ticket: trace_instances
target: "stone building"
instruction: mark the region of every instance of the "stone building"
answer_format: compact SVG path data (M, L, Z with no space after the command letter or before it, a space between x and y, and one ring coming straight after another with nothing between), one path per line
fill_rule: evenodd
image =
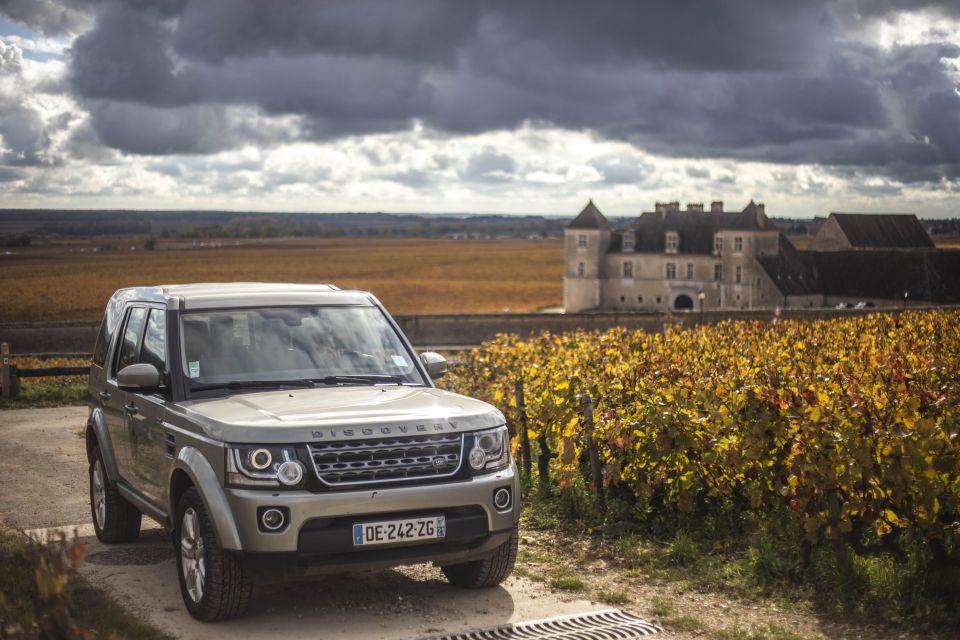
M722 202L712 202L708 211L702 204L690 203L682 211L678 202L657 203L654 211L644 212L627 229L615 229L591 200L565 230L564 310L643 311L749 309L781 307L815 307L862 303L880 306L902 303L906 291L910 302L960 302L960 251L937 250L915 215L881 214L832 214L815 237L809 251L798 251L766 216L764 204L751 201L742 211L725 211Z

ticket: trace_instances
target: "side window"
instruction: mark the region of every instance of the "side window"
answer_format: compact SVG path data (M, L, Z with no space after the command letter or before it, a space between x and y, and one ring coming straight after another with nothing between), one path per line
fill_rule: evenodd
M143 307L134 307L129 313L123 331L121 343L119 345L117 360L113 371L115 375L118 371L129 365L137 362L138 350L141 336L147 313L147 309Z
M153 364L161 374L166 370L165 334L165 311L161 309L150 309L139 362Z
M104 366L109 346L109 335L106 316L102 321L96 342L93 357L93 364L99 367Z

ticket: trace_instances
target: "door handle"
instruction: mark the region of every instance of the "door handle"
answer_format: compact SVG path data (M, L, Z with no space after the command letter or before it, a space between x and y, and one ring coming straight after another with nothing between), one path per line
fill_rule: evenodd
M124 405L125 412L130 415L135 415L139 412L136 406L131 400L130 404Z
M106 402L110 400L111 395L106 391L102 391L98 394L101 400L101 401Z

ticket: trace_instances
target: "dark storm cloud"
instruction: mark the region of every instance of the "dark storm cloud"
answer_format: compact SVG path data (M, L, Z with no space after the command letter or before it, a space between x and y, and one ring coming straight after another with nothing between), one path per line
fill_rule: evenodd
M600 1L562 0L503 3L489 0L362 0L351 2L232 0L69 0L65 3L0 0L0 11L28 23L66 30L66 13L93 21L91 28L76 39L70 58L70 88L91 113L91 126L104 145L136 154L209 153L249 143L271 144L295 137L314 139L409 129L416 121L441 132L472 133L514 128L526 122L592 132L601 137L623 140L657 154L858 167L907 181L960 177L960 97L941 58L959 55L954 47L921 46L876 50L849 37L871 20L906 9L960 15L959 2L925 0L778 0ZM252 119L236 117L238 107L266 115L295 117L296 130L260 132ZM617 167L597 167L608 181L630 181L637 176L617 173ZM466 168L465 176L483 176L482 167Z

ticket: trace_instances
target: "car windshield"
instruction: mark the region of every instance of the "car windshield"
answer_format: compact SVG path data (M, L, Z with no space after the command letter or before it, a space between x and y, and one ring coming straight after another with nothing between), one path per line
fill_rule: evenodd
M182 352L183 370L192 388L233 384L237 386L289 382L302 384L306 381L329 384L373 384L383 382L421 385L425 382L404 344L379 307L300 306L280 308L244 308L183 313L182 318Z

